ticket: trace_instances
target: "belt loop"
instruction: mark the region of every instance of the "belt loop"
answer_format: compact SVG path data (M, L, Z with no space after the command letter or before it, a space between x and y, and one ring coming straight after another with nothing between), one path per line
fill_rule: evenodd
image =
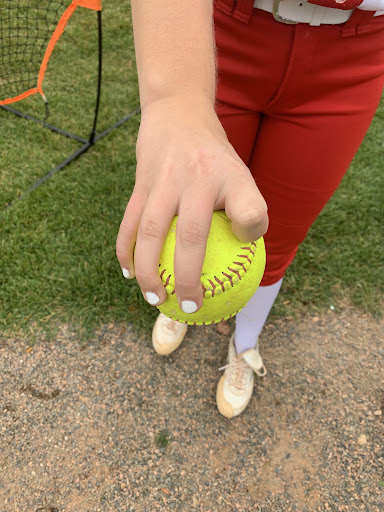
M368 29L369 23L374 15L376 11L367 11L356 8L347 22L342 25L341 29L341 33L343 37L353 36L364 32Z
M235 0L215 0L215 6L220 10L230 15L232 15L235 3Z
M233 17L245 23L248 23L251 17L253 12L254 0L237 0L236 2L236 6L233 12Z

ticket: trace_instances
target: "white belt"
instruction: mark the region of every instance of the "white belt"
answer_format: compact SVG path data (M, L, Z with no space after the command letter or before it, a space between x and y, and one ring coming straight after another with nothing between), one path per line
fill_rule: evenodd
M353 10L345 10L320 6L311 4L304 0L255 0L254 7L272 13L275 19L284 23L307 23L313 26L318 26L322 24L338 24L345 23L351 16ZM375 16L384 14L384 11L376 11Z

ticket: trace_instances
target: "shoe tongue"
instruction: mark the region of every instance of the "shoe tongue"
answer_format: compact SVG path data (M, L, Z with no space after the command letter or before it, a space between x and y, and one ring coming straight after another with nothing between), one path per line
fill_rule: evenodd
M241 354L243 358L250 367L250 368L256 372L262 369L263 367L263 362L259 352L254 349L250 349Z

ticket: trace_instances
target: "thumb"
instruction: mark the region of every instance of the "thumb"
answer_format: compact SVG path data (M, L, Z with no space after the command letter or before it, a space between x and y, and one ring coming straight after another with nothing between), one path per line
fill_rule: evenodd
M231 225L233 233L240 241L247 242L254 241L258 239L266 233L268 226L268 222L267 205L256 184L248 168L246 173L237 175L230 178L227 183L224 191L225 203L225 211L228 218L232 221Z

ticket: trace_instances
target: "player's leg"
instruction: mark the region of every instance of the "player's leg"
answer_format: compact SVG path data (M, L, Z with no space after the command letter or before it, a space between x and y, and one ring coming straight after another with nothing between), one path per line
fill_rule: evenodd
M356 99L360 106L355 113L349 108L344 112L319 112L306 116L293 114L264 116L260 128L252 159L249 165L260 190L268 205L269 227L264 239L266 244L267 260L266 270L259 288L244 309L237 314L235 342L238 354L256 345L260 333L280 288L282 280L286 270L295 257L299 245L304 239L310 227L339 184L360 145L374 115L382 86L377 79L377 86L364 92L370 98L364 109L358 94Z
M224 2L216 2L215 17L215 30L218 62L217 113L231 143L246 165L249 166L250 158L256 140L261 117L258 112L275 96L284 77L289 62L293 36L291 27L278 24L279 34L271 33L271 15L255 9L247 22L240 21L220 7ZM234 340L237 354L256 345L258 335L272 306L281 284L270 286L260 286L254 296L243 310L236 315L236 328ZM253 132L255 139L249 140L249 134ZM272 29L277 27L272 18ZM249 125L254 118L254 126Z
M269 287L279 290L279 284L287 268L293 259L310 226L339 184L362 140L376 110L383 86L384 68L384 20L375 21L365 33L355 32L360 38L342 39L340 26L311 28L305 25L289 26L276 23L265 13L258 13L253 19L264 39L261 47L268 49L270 62L275 62L275 56L288 50L290 54L286 62L284 78L271 100L261 105L263 97L257 77L263 65L273 69L257 52L257 46L252 48L255 53L252 61L255 68L254 97L237 94L237 99L250 110L263 112L249 166L257 184L266 200L269 209L270 225L265 238L267 250L267 265L262 285L246 307L237 315L236 326L247 318L255 318L259 332L276 295L267 291ZM230 343L228 369L232 366L236 370L220 379L216 397L219 410L224 416L231 417L243 412L252 393L244 385L244 376L249 370L244 366L241 370ZM257 348L251 348L255 342L253 328L244 329L235 346L250 367L252 361L260 362ZM264 305L264 314L258 318L258 312ZM237 77L229 77L233 85Z
M365 32L359 33L354 37L343 37L342 29L335 26L321 26L317 32L308 32L308 28L299 25L295 29L297 55L291 59L290 73L275 99L266 107L250 163L250 169L267 203L270 222L265 239L267 254L267 267L261 285L273 285L281 279L296 253L298 246L304 239L309 228L340 183L363 139L375 113L383 90L384 76L384 15L375 19Z
M224 82L219 90L222 96L232 96L232 102L241 108L264 112L255 143L253 156L249 164L256 182L267 202L270 220L270 226L265 237L267 252L267 267L261 285L253 298L237 316L235 342L238 353L254 347L269 310L272 306L285 271L293 259L310 226L339 184L362 140L376 110L383 86L384 66L384 16L374 18L362 32L346 38L342 26L325 25L314 28L304 24L286 25L275 22L269 14L256 10L248 25L244 25L244 37L252 47L246 55L245 68L233 67L223 57L221 75ZM221 45L231 55L238 44L228 34ZM253 75L254 94L245 91ZM275 87L278 77L284 76L279 87ZM231 141L232 133L229 126L226 131ZM260 79L261 69L269 71ZM266 89L270 91L271 99L268 100Z

